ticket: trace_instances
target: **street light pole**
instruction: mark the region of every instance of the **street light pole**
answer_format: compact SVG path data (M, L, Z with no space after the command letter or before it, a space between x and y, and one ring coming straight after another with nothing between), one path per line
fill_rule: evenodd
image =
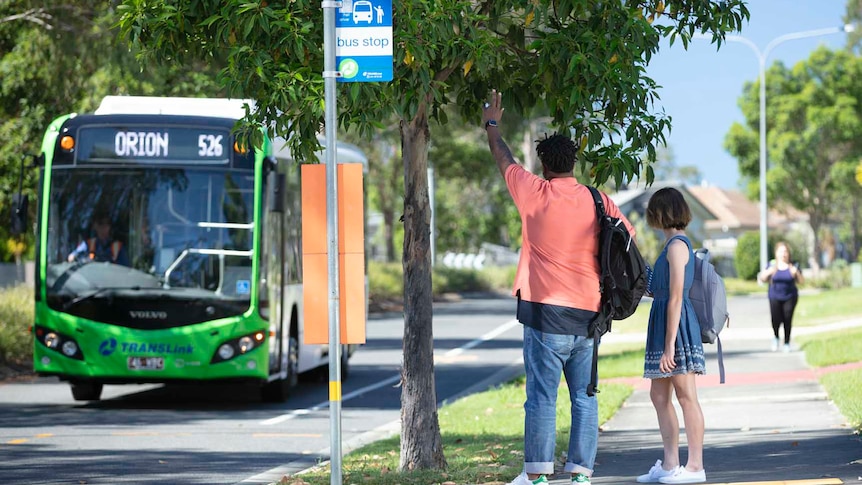
M767 219L768 215L766 177L767 170L766 117L766 64L768 56L775 47L787 41L819 36L843 32L851 32L855 30L855 24L847 24L840 26L786 34L771 40L762 52L755 43L744 37L736 35L729 35L725 37L725 41L742 43L751 48L759 60L759 133L760 137L759 172L760 237L760 269L766 269L768 258L767 229ZM712 39L712 37L701 34L695 34L693 38Z

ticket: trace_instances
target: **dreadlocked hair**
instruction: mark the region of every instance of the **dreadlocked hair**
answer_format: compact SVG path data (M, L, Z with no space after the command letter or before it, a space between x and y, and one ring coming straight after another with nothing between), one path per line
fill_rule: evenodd
M549 171L557 173L566 173L572 171L578 155L578 146L570 138L555 132L554 134L537 141L536 151L539 158L542 163Z

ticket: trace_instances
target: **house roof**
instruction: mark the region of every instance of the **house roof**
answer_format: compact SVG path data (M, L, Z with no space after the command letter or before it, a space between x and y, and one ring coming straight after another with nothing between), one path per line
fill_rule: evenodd
M649 198L658 190L662 188L669 187L678 189L684 196L689 204L692 211L699 213L705 218L709 218L711 212L710 208L704 205L701 200L693 197L690 191L690 187L678 181L671 180L669 181L657 181L648 187L639 185L634 185L627 189L619 191L609 195L616 205L625 213L627 213L634 209L643 216Z
M609 195L612 200L618 207L622 207L630 202L632 202L645 193L643 189L628 189L626 190L622 190Z
M674 187L681 190L685 194L690 204L693 202L701 206L708 214L704 222L704 228L708 230L734 230L739 231L756 230L760 224L760 209L758 203L747 198L742 192L709 185L684 185L679 182L667 181L653 183L650 187L636 187L617 192L611 195L612 200L622 209L633 204L646 204L646 199L657 189L668 186ZM798 221L807 219L806 214L793 210L780 210L770 209L768 216L768 226L774 229L790 221Z
M721 229L725 228L746 230L758 228L760 223L760 209L759 204L749 199L740 191L724 189L714 186L687 186L688 192L710 211L716 218L705 222L706 229ZM799 214L789 215L770 209L767 220L769 227L776 227L789 219L798 219Z

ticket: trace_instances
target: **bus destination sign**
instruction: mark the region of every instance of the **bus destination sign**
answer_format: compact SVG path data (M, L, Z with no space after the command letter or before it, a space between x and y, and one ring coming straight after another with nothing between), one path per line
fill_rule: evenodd
M229 152L230 133L226 130L207 128L166 127L101 127L83 127L79 130L77 144L78 148L76 157L78 162L114 162L122 160L136 160L146 162L163 161L167 162L216 163L228 163L230 151Z

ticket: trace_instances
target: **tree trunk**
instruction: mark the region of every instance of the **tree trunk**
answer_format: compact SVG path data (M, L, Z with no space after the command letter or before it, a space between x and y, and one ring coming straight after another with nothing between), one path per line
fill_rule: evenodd
M427 155L430 135L426 105L421 103L418 113L410 122L401 121L402 154L404 165L404 226L405 230L403 247L404 289L404 313L405 323L403 343L401 435L400 458L400 471L446 468L438 419L433 354L431 265L430 252L430 208L427 179Z
M395 262L394 229L394 211L388 207L382 211L382 213L384 224L385 254L385 258L386 262Z
M813 258L816 263L815 271L825 267L822 260L821 240L819 232L821 225L821 221L819 215L815 215L814 213L809 213L809 223L812 229L813 235Z

